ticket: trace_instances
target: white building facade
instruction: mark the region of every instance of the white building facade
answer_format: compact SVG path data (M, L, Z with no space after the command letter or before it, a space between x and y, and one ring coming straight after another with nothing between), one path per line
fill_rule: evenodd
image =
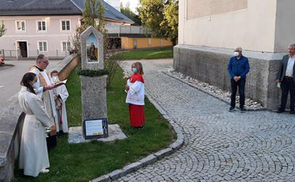
M5 25L6 32L0 39L0 56L6 57L11 57L20 59L25 58L33 58L40 54L44 54L52 58L61 58L69 55L69 50L73 47L72 40L76 33L76 29L81 25L82 19L82 13L84 9L84 0L37 0L39 1L31 0L20 0L16 1L0 1L0 23ZM106 25L124 25L129 26L134 22L107 3L103 1L103 4L106 10L105 13L105 21Z
M76 28L80 26L80 22L81 16L72 16L24 16L2 17L0 18L5 22L5 26L7 30L5 35L0 38L1 48L3 50L6 57L19 57L17 58L35 57L39 54L43 54L54 57L63 57L68 55L70 50L72 46L71 41L76 32Z

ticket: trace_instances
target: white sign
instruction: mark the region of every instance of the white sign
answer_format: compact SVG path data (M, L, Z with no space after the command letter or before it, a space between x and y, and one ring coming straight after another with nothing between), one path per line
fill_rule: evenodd
M86 136L101 135L105 134L104 133L103 126L103 120L91 120L89 121L85 121L85 126Z

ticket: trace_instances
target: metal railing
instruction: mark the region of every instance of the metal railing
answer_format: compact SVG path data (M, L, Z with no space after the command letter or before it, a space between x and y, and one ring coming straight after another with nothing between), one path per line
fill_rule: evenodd
M105 25L105 29L106 29L108 34L144 34L146 33L144 28L141 26L135 26L113 25Z
M23 59L36 58L39 54L43 54L49 57L50 58L63 58L70 55L68 51L54 50L43 51L35 50L29 50L22 52L20 51L22 50L9 50L1 49L0 52L0 56L4 58L4 60L7 59Z

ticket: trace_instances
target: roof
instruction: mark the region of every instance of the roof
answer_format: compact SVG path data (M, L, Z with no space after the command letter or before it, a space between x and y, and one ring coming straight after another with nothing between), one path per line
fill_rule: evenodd
M0 16L13 16L42 15L81 15L81 11L70 1L68 0L1 0L0 3Z
M0 16L29 16L50 15L82 15L84 8L84 0L0 0ZM103 5L106 7L105 16L106 18L113 21L117 21L125 23L135 23L127 17L107 3L103 1Z

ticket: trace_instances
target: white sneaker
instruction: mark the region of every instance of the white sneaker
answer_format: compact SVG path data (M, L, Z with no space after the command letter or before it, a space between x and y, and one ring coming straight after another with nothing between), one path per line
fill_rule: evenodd
M42 173L48 173L49 171L49 169L43 169L39 172Z

